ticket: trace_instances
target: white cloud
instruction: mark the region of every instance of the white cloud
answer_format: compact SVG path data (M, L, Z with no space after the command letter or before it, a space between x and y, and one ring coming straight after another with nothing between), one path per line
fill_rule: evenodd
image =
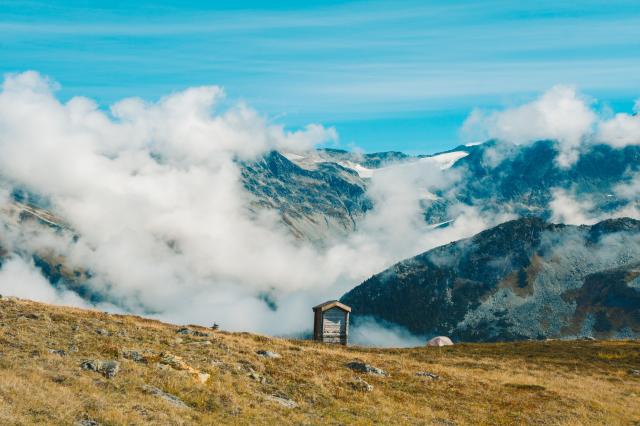
M69 291L59 290L54 289L50 284L31 263L27 263L21 257L14 257L3 263L0 269L0 294L4 296L14 296L22 298L26 298L37 301L79 307L88 307L89 305L77 295Z
M242 103L223 110L218 104L224 93L216 86L190 88L151 103L135 98L119 101L106 113L89 99L76 97L63 104L53 94L55 84L33 72L7 76L0 97L0 169L3 179L48 197L52 209L66 220L80 237L76 241L70 233L48 234L35 227L14 228L4 236L5 247L59 254L70 267L88 268L94 275L87 284L135 313L152 312L166 320L207 324L216 321L225 328L280 334L300 333L311 327L310 307L326 299L334 298L400 259L478 231L493 223L471 214L445 229L430 230L420 216L423 190L446 184L439 167L424 162L375 174L370 187L375 207L356 234L322 249L296 240L284 231L275 214L263 211L256 219L248 210L249 195L242 187L237 159L252 159L269 150L302 151L324 141L338 139L335 130L313 124L293 133L273 124ZM39 295L48 300L56 300L29 264L9 263L5 266L29 283L22 296ZM273 312L261 299L266 293L274 297L280 308Z
M600 123L598 131L598 139L618 148L630 145L640 145L640 116L635 116L623 113L619 113L609 120L606 120Z
M570 166L577 158L577 149L585 136L590 134L596 121L596 115L591 109L587 100L578 94L574 88L563 86L555 86L535 100L524 105L503 111L485 112L475 109L463 124L463 133L470 135L473 140L491 138L505 141L520 145L544 139L557 140L560 145L560 154L557 160L560 166Z
M551 222L576 225L587 224L594 224L599 220L591 216L589 212L593 207L592 203L587 200L579 200L563 189L557 189L552 192L553 199L548 205L552 212Z
M424 346L426 342L426 338L416 336L404 328L393 324L378 322L373 317L360 318L356 325L351 328L350 333L350 343L356 345L394 348L403 347L415 347Z

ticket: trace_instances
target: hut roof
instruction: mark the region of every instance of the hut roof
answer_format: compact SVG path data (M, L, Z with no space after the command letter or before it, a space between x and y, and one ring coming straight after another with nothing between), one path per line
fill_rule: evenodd
M318 305L314 307L313 308L314 311L318 311L323 312L334 307L336 307L343 310L347 312L351 312L351 308L348 306L336 300L331 300Z

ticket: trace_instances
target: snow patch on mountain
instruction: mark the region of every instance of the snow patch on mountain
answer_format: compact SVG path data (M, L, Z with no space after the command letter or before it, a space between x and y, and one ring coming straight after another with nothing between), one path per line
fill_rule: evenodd
M455 152L450 152L439 154L433 156L421 158L419 161L433 163L438 165L441 170L445 170L450 168L459 160L469 155L467 152L461 151L453 151Z

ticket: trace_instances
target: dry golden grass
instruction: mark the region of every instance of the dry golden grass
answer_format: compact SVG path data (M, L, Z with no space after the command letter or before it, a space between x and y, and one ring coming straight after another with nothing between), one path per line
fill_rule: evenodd
M382 349L347 348L240 333L217 332L199 327L190 327L211 334L207 337L177 335L177 326L135 317L51 306L32 302L0 299L0 424L72 424L87 418L105 425L134 424L432 424L640 424L640 379L629 373L629 369L640 369L640 343L629 341L530 342L502 344L468 344L445 348ZM188 373L156 362L161 352L179 356L191 367L211 375L204 385ZM113 379L79 367L84 359L118 360L121 369ZM388 378L352 372L344 364L357 358L389 372ZM182 409L143 389L148 384L181 398L190 407ZM124 358L123 353L131 349L150 355L146 364ZM375 387L369 392L354 389L350 383L358 375ZM274 395L297 402L297 408L286 408L268 398ZM282 358L268 359L255 354L260 349L276 351ZM441 377L436 381L414 375L419 371L429 371ZM64 357L48 351L52 349L66 351ZM95 331L100 328L110 332L104 336Z

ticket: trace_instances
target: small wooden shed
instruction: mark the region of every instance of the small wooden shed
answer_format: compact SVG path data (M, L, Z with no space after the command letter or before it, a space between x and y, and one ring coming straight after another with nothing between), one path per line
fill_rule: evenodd
M314 340L326 343L333 343L346 345L348 341L348 331L349 315L351 311L350 307L336 300L332 300L313 307L314 315Z

